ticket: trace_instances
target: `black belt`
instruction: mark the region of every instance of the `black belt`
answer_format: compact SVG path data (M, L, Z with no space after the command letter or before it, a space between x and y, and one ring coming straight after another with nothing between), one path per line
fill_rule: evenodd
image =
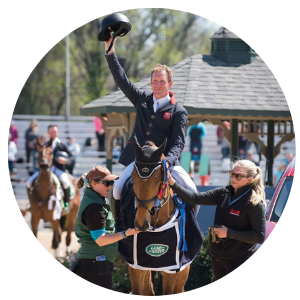
M106 259L105 255L98 255L100 256L96 256L96 257L91 259L79 258L77 260L78 262L82 261L83 263L83 261L90 262L97 262L106 261Z

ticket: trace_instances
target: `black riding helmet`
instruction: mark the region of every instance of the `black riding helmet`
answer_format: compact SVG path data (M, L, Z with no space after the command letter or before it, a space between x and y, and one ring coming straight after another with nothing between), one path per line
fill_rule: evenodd
M98 39L101 41L108 41L110 38L110 32L114 37L120 36L120 37L124 36L130 31L132 26L128 18L124 15L120 13L114 13L105 17L102 21L100 27L100 32L98 35Z

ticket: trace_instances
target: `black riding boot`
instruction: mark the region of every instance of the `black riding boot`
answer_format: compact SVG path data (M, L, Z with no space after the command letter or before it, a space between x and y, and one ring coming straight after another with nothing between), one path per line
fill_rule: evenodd
M70 188L66 188L68 189L63 189L64 193L64 205L65 203L64 214L65 214L69 213L70 209L69 207L70 193Z
M115 221L117 221L119 217L120 211L120 200L117 200L112 197L112 210Z

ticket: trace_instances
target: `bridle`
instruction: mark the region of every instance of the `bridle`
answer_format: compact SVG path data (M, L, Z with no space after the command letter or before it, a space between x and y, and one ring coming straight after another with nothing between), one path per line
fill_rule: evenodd
M37 186L41 185L40 184L40 177L41 175L46 173L43 173L40 171L43 170L43 172L46 172L50 177L50 182L48 186L49 187L44 190L47 190L50 194L54 185L55 187L55 183L53 179L51 174L52 174L51 168L52 166L52 159L49 159L47 156L47 149L48 147L44 145L41 145L39 146L43 148L39 150L39 155L41 156L41 160L39 156L39 175L36 179L33 184ZM50 196L48 199L42 201L38 199L32 195L33 198L35 198L35 201L38 202L39 206L41 206L45 203L46 203L50 200Z
M156 219L153 228L153 232L156 228L156 224L158 220L158 215L161 208L169 201L170 197L170 190L168 182L167 167L165 158L161 161L155 162L147 162L135 161L134 166L139 177L143 179L149 179L157 169L162 168L162 172L164 175L161 181L164 185L163 189L160 188L159 193L150 199L146 200L140 200L135 194L135 201L139 204L136 209L136 210L141 207L146 209L149 213L152 216L156 214ZM137 165L138 164L145 166L142 170L146 173L150 171L146 166L151 166L155 168L153 168L149 175L142 175ZM150 202L156 202L150 211L146 204L152 203ZM167 188L167 193L166 198L163 194Z

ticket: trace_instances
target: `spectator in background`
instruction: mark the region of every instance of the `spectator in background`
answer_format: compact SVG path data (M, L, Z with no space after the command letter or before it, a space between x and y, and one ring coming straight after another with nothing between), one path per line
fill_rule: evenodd
M224 136L224 132L223 128L219 125L217 128L217 144L220 145L222 144L222 141Z
M242 135L240 135L239 138L239 158L242 159L246 158L246 155L250 145L250 143L247 137ZM245 133L247 132L247 128L245 125L243 128L243 132Z
M14 125L14 121L12 118L11 120L9 133L11 134L11 141L13 141L17 147L18 141L18 130L16 126Z
M118 136L120 137L116 137L116 147L117 145L119 149L117 149L121 151L119 152L122 152L124 148L124 141L123 136Z
M251 161L257 166L259 166L259 162L257 162L254 158L253 153L250 149L249 151L248 149L246 159Z
M221 164L221 168L222 172L227 172L230 167L230 146L228 141L225 137L225 132L222 126L218 126L217 131L218 140L218 144L221 145L221 151L222 155ZM223 121L223 123L228 130L230 130L230 123L227 121Z
M276 186L280 179L282 175L282 174L288 165L292 160L294 158L294 154L290 152L286 152L284 157L281 161L281 162L278 168L273 177L273 182L274 186Z
M197 160L200 161L201 156L202 152L202 139L207 133L206 127L203 122L200 122L196 125L192 125L189 130L190 144L190 151L193 155L193 152L194 148L197 148L198 152L197 156Z
M94 124L96 136L98 140L98 151L105 151L105 131L102 126L102 122L100 118L98 117L94 117Z
M13 178L15 177L14 166L15 160L16 162L17 147L14 141L12 141L10 132L8 138L8 162L9 170L11 178Z
M38 136L38 127L37 120L33 119L30 123L28 128L25 132L25 141L26 157L26 161L27 165L26 168L28 171L28 173L30 173L28 164L30 163L30 159L31 155L34 161L33 155L36 148L36 139Z
M254 144L255 147L258 155L259 157L259 164L261 160L261 149L260 145L256 142L250 142L249 146L251 146L251 144ZM250 124L250 132L253 133L254 131L254 121L251 121ZM261 127L259 123L257 123L257 132L260 133L261 133Z
M218 145L222 145L221 146L222 159L227 158L229 158L230 154L230 148L229 143L225 137L225 133L222 127L220 126L219 125L217 129ZM226 127L229 131L230 129L230 123L227 121L223 121L223 123Z
M67 138L68 140L66 144L66 145L71 153L73 154L74 158L74 159L71 164L67 164L66 167L66 168L70 174L74 175L73 173L74 167L77 161L78 155L79 155L81 150L79 145L76 141L75 143L75 138L71 135L70 134Z
M275 187L279 181L280 177L281 179L282 174L284 171L287 165L285 163L281 163L279 167L274 175L274 180L273 182Z
M286 156L282 159L282 163L283 163L287 166L292 160L294 158L294 154L290 152L288 152L284 155Z

